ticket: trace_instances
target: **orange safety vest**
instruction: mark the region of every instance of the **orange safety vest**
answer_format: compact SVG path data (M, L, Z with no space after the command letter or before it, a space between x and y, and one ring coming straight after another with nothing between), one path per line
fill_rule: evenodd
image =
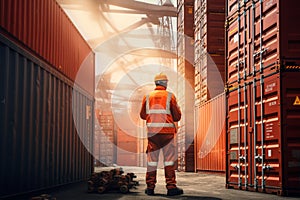
M149 94L144 97L143 104L144 108L142 107L141 113L141 118L145 119L147 127L149 133L175 133L176 131L173 114L176 112L177 116L174 117L177 122L181 117L181 113L176 101L175 96L170 92L166 91L164 87L160 86L157 86L156 89ZM172 109L176 109L176 110L172 112Z

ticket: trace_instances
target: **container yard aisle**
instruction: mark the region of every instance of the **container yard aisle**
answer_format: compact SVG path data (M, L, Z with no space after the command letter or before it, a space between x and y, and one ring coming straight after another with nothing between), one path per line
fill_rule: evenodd
M180 196L174 196L172 197L166 196L166 191L165 187L163 169L158 169L158 182L155 191L155 196L148 196L144 194L145 184L145 174L146 168L140 167L122 167L125 174L132 172L138 176L135 180L139 181L139 186L135 189L131 189L128 194L124 194L117 192L110 191L103 194L91 193L87 193L87 182L82 182L71 186L67 186L50 194L58 200L79 200L118 199L126 200L139 199L192 199L215 200L227 200L239 199L250 200L260 199L271 200L291 199L295 200L300 198L288 197L283 197L275 195L239 190L227 189L225 187L225 175L221 174L205 173L197 173L177 172L177 176L178 186L184 190L184 194ZM96 171L103 170L109 170L112 168L97 168Z
M2 0L0 6L0 200L45 200L156 199L261 200L300 199L300 19L300 0L283 1L277 0L176 0L90 0L86 1L72 0L28 0L24 1ZM171 134L162 130L166 127L177 127L174 139L176 160L163 159L162 153L158 162L147 157L153 150L147 139L154 134L151 127L162 128L158 133ZM168 119L172 117L173 99L171 95L164 102L158 97L160 104L154 104L147 94L155 88L154 75L161 72L168 75L169 81L167 89L176 96L182 115L178 124L168 124ZM183 195L167 197L164 170L161 165L177 166L177 186L185 191ZM154 197L144 193L146 187L145 176L147 166L159 166ZM132 182L130 175L121 176L121 170L112 170L114 174L104 173L98 176L92 172L108 171L121 166L125 174L133 172L136 176ZM143 97L147 99L146 104L147 122L141 119L140 111ZM114 184L120 186L120 190L104 191ZM166 120L158 123L156 116ZM135 180L140 184L132 189Z

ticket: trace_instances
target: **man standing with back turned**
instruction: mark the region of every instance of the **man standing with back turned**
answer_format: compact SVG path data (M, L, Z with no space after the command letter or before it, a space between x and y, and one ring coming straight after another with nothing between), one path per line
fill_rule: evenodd
M183 190L176 186L175 163L177 157L176 152L176 144L174 138L177 130L174 122L178 122L181 118L181 112L176 100L175 96L173 93L166 91L167 87L168 79L166 75L161 73L156 75L154 80L156 86L155 90L144 96L140 113L140 117L146 121L148 133L147 160L147 164L146 181L147 187L144 192L148 195L154 195L154 190L156 182L156 177L158 161L160 149L162 149L164 160L164 167L167 195L171 196L183 194Z

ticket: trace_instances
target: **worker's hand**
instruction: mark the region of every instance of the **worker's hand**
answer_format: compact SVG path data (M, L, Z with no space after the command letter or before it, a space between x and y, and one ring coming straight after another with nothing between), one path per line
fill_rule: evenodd
M174 122L175 128L175 133L177 133L179 127L178 126L178 122Z

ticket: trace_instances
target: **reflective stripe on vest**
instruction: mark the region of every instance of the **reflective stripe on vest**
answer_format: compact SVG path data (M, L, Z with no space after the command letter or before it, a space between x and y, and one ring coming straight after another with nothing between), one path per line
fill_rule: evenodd
M172 93L168 92L168 94L166 102L166 109L150 109L149 95L146 96L146 113L149 114L171 114L170 107L170 103L172 95ZM176 126L172 123L146 123L147 127L155 128L164 127L170 127L172 128Z
M148 166L157 166L158 164L158 162L148 162L148 164L147 162Z
M150 108L149 103L149 95L146 96L146 114L171 114L170 107L170 103L172 95L172 93L168 92L168 96L166 102L166 109L150 109L149 106Z
M172 123L148 123L146 124L147 126L148 127L156 128L161 127L174 127L176 126Z
M164 166L173 166L175 163L172 161L166 161L165 163L164 161Z

